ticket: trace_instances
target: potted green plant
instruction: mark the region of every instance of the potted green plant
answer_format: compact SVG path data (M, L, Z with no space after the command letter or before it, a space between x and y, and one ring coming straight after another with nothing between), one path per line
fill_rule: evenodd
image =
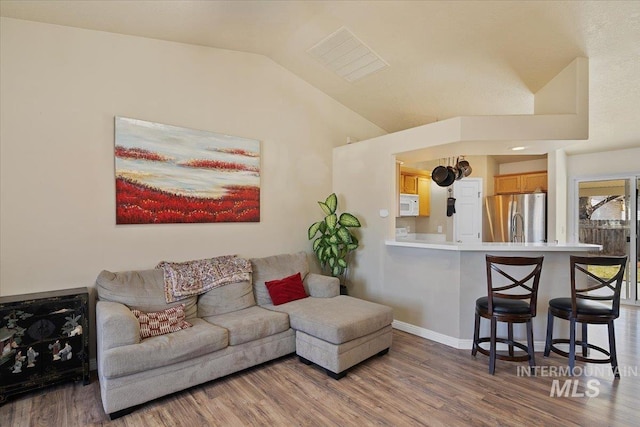
M308 230L309 241L315 238L313 242L313 250L324 272L341 279L341 293L346 295L346 285L345 278L348 268L349 254L360 246L358 240L349 229L360 227L361 223L354 215L345 212L337 216L337 196L333 192L324 202L317 201L325 215L324 220L313 223Z

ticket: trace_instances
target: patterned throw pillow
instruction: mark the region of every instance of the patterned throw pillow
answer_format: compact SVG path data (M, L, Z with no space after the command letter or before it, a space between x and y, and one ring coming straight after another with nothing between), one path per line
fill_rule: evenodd
M142 339L155 336L166 334L190 327L193 325L185 320L185 315L184 311L185 303L180 305L156 312L145 313L135 309L131 310L134 315L138 320L140 325L140 335Z

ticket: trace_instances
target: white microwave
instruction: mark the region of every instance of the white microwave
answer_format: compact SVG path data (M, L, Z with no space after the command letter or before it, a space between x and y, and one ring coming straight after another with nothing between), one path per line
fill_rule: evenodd
M414 194L400 194L399 207L400 212L400 216L419 216L419 196Z

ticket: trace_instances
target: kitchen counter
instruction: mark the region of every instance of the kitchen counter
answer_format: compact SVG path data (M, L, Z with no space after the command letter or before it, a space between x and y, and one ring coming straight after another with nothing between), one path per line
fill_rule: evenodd
M469 243L447 242L435 242L428 240L409 236L407 237L398 237L394 240L386 240L384 245L415 248L445 250L452 251L481 251L485 252L489 251L494 252L506 251L511 252L519 251L536 252L565 252L588 251L598 251L602 249L601 245L575 243L513 243L491 242Z
M548 301L553 298L570 295L570 255L584 255L588 252L601 250L601 246L584 244L526 243L461 243L434 241L438 236L409 236L385 240L385 261L382 280L394 291L396 311L394 327L459 349L471 349L473 331L475 300L487 294L485 256L489 254L496 255L533 257L544 256L540 287L538 295L538 313L533 322L534 336L536 352L542 350L544 346ZM525 327L516 327L515 334L517 339L525 339ZM481 328L483 336L488 336L489 322L483 322ZM558 322L558 329L568 333L568 326ZM504 325L499 324L499 334L505 334Z

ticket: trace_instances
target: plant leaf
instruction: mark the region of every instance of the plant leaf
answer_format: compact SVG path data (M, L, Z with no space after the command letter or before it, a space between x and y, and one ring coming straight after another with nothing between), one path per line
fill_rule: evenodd
M333 213L330 208L326 205L326 203L318 201L318 203L325 214L326 215L330 215Z
M328 196L325 202L326 206L330 209L330 214L336 213L335 212L337 208L337 197L335 193L332 193L332 194Z
M323 255L324 247L320 245L316 251L316 255L319 261L320 260L321 262L325 261L323 259Z
M355 244L352 243L347 245L347 249L348 251L352 251L358 248L359 245L357 243Z
M318 248L321 244L322 242L322 238L317 238L313 243L313 251L316 252L317 252Z
M349 227L361 227L361 224L357 218L353 215L345 212L341 214L339 222L342 226Z
M338 220L336 215L335 214L331 214L325 218L325 222L329 230L334 230L337 224Z
M339 259L338 260L338 265L344 268L348 267L347 266L347 264L345 260L341 258Z
M309 227L308 232L308 239L310 240L314 238L320 228L320 225L323 223L321 222L316 222Z
M336 263L336 259L334 257L330 257L332 258L329 258L328 262L330 267L334 267Z
M352 242L351 235L351 234L346 228L342 227L341 227L337 229L337 234L340 238L345 244L348 244Z
M339 257L339 252L337 244L332 244L331 246L331 250L336 257Z
M336 265L332 267L332 275L335 277L339 276L341 272L342 268L340 266Z
M337 244L339 241L338 237L334 234L329 237L328 242L333 245Z

